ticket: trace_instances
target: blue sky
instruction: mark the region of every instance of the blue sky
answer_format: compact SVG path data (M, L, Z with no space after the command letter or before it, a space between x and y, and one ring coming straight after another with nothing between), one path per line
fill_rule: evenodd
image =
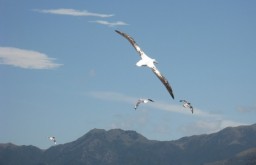
M256 49L256 2L252 0L244 1L240 0L194 1L165 0L161 1L128 1L121 2L117 0L108 1L66 0L61 1L43 0L34 1L30 0L21 1L17 0L0 0L0 128L0 143L11 142L18 145L32 145L42 148L47 148L53 145L46 137L55 135L58 144L66 143L77 139L93 128L107 129L120 128L126 130L135 130L150 139L159 140L173 140L186 136L215 132L228 126L233 126L256 123L256 77L255 73ZM168 80L174 90L175 100L172 99L165 88L151 70L144 67L140 68L135 65L140 58L137 53L127 40L113 31L117 29L133 37L146 54L158 61L157 67ZM133 108L138 98L151 98L156 102L140 105L136 112ZM194 107L194 114L181 106L180 99L187 99Z

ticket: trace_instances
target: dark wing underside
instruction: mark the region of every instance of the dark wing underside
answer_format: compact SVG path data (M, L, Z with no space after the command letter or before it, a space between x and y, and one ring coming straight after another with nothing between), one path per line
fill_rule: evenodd
M167 79L160 73L158 69L154 68L152 68L152 70L155 74L165 86L172 98L174 99L174 95L171 87Z
M165 77L161 75L161 74L156 68L152 68L152 70L155 74L161 81L165 86L172 98L174 99L174 95L171 87L169 83ZM126 38L132 45L135 49L140 55L142 58L143 54L145 57L145 54L136 43L134 39L127 34L119 31L117 30L114 31Z
M140 100L138 100L134 108L135 109L137 109L140 103L142 103L142 101Z
M136 43L134 39L127 34L119 31L117 30L114 31L126 38L132 45L135 49L140 55L140 56L144 54L144 53Z
M154 102L152 99L148 99L149 101Z
M193 114L193 106L190 106L191 111Z

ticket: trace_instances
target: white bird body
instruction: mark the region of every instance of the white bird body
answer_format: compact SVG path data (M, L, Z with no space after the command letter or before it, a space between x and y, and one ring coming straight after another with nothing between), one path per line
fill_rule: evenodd
M56 142L56 138L53 136L47 137L50 138L48 139L54 142L54 144L58 144Z
M139 54L141 58L136 64L136 65L140 67L142 66L146 66L150 68L153 72L165 86L172 98L174 99L174 95L171 87L168 81L160 72L155 65L155 63L159 63L154 59L153 59L146 55L136 43L133 38L126 34L117 30L115 30L116 32L126 38L132 45Z
M143 53L141 56L141 60L140 60L135 64L139 67L144 66L146 66L152 69L157 67L153 64L156 63L156 60L149 57L145 54Z
M183 107L185 108L189 108L193 114L193 107L190 102L189 102L185 100L180 100L180 102L183 102Z
M184 103L183 106L183 107L187 108L190 108L190 104L188 103Z
M136 110L139 105L139 104L144 103L148 103L150 101L151 102L155 102L151 99L138 99L134 108Z

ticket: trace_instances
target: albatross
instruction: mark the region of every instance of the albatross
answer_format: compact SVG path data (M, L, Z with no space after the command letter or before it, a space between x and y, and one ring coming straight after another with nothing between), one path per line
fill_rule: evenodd
M190 102L189 102L185 100L180 100L180 102L183 102L183 107L188 108L190 109L193 114L193 107Z
M139 104L144 103L148 103L150 101L151 102L155 102L151 99L138 99L136 104L134 108L136 110L139 105Z
M174 99L174 96L173 91L168 81L160 72L155 65L155 64L159 63L156 60L151 58L145 54L142 50L137 44L134 39L127 34L119 31L117 30L114 31L116 32L127 39L132 45L139 54L141 58L136 64L138 67L145 66L149 67L153 72L160 80L166 88L173 99Z
M48 139L54 142L54 144L58 144L56 142L56 138L53 136L47 137L50 138Z

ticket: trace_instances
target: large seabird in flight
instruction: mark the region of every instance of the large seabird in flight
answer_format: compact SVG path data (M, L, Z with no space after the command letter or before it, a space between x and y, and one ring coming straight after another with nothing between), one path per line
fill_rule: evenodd
M151 99L138 99L136 104L134 108L136 110L139 105L139 104L144 103L148 103L150 101L151 102L155 102Z
M171 87L168 81L160 72L156 67L155 64L156 63L158 62L156 60L149 57L144 53L136 43L134 39L125 33L121 32L117 30L115 30L116 32L126 38L132 45L139 54L141 58L136 64L137 66L142 67L140 66L145 66L149 67L160 80L165 86L172 98L174 99L174 95Z
M183 107L188 108L190 109L193 114L193 107L190 102L189 102L185 100L180 100L180 102L183 102Z

